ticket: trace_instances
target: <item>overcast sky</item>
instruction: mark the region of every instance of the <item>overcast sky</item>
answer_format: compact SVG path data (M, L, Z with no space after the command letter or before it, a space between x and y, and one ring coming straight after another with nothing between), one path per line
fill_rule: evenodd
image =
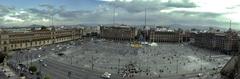
M239 24L240 26L240 0L116 0L118 1L110 0L0 0L0 25L8 25L12 26L19 25L17 26L36 24L49 25L50 21L49 17L51 14L54 18L54 25L73 24L111 24L113 19L114 5L116 12L115 14L116 18L116 23L132 24L136 25L140 25L144 24L145 7L147 11L147 24L172 24L201 25L214 26L225 27L229 27L229 21L232 20L232 28L240 29Z

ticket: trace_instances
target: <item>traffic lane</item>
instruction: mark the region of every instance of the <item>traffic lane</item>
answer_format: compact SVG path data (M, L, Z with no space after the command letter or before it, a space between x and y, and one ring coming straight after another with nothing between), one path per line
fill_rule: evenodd
M19 60L19 62L26 61L28 60L37 58L39 54L43 55L44 56L50 54L48 53L57 52L63 51L67 49L67 47L76 47L75 45L71 45L67 43L61 43L59 44L55 44L42 47L31 48L30 50L24 50L14 51L16 52L12 55L12 59L10 61L18 62ZM58 49L57 45L58 47L58 45L63 49ZM66 44L68 45L65 45ZM39 49L40 48L42 49ZM55 50L52 50L53 49Z
M85 78L94 79L102 79L100 77L104 72L95 71L88 69L83 68L75 66L65 63L57 61L50 59L48 60L49 64L53 64L57 66L58 67L60 66L58 65L63 66L60 68L66 68L67 70L66 71L74 70L77 74L75 75L82 75L80 74L88 75L84 77L87 77ZM119 75L115 74L112 74L111 78L116 79L120 79Z
M73 73L71 74L71 78L77 79L81 78L85 79L89 78L87 79L101 79L100 76L102 74L97 74L96 72L92 71L92 72L85 69L83 69L79 67L75 67L71 65L65 64L60 62L50 61L51 62L47 61L46 64L48 64L49 68L50 66L52 70L54 67L55 69L60 70L64 73L61 74L68 74L68 72L69 72Z
M83 74L84 78L85 79L101 79L100 76L105 72L94 71L87 69L86 69L79 67L71 65L67 63L60 62L49 58L47 61L47 64L54 66L53 68L63 68L66 70L62 70L68 72L68 71L72 71L72 73L75 73L73 74L79 76L75 78L79 79L80 76L81 78ZM121 78L120 76L116 74L112 74L111 77L113 79L121 79ZM139 79L143 79L146 77L141 77L143 78L139 78Z
M18 63L18 62L21 63L27 61L29 61L39 58L50 55L52 52L50 51L31 51L33 52L20 53L22 54L18 53L17 53L14 55L12 57L9 61L11 62Z
M41 71L42 75L43 76L50 75L51 78L58 79L66 79L66 77L65 76L60 73L62 72L58 72L60 71L55 68L50 67L52 66L43 66L43 64L39 62L34 62L32 65L36 66L38 71L36 72Z
M68 72L71 71L72 73L77 73L75 71L72 70L66 69L63 66L59 66L59 65L56 66L56 65L52 65L52 64L47 63L49 65L46 67L48 71L48 72L51 72L55 74L56 74L54 77L58 76L59 75L63 76L63 78L67 78L68 76ZM73 75L71 75L71 78L82 78L84 75L78 75L77 76L73 74ZM59 66L59 67L58 66Z
M60 72L59 70L51 68L52 67L46 66L48 67L44 67L40 70L42 71L43 75L50 75L51 78L56 79L67 79L67 77L66 77L64 72Z

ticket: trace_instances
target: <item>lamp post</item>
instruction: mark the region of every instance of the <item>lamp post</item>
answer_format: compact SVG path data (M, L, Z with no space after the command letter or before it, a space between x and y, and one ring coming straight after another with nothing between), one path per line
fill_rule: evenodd
M68 73L68 79L71 79L72 72L70 70Z
M120 74L120 57L118 60L118 69L117 73Z
M94 59L92 55L91 60L91 68L93 71L94 64L94 60L93 62Z
M180 72L179 71L179 62L177 58L177 62L176 73Z
M39 62L39 75L40 79L42 79L42 75L41 71L42 65L40 64L42 64L40 60Z

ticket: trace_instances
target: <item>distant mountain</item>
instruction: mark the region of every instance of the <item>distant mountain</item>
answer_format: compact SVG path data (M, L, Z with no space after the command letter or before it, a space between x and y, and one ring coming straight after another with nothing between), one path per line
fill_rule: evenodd
M215 29L224 30L228 30L226 28L222 28L218 26L211 26L197 25L188 25L174 24L170 24L172 25L167 25L168 27L173 28L180 28L186 30L192 29L192 28L204 30L209 29L211 27Z
M33 24L28 27L42 27L44 25Z

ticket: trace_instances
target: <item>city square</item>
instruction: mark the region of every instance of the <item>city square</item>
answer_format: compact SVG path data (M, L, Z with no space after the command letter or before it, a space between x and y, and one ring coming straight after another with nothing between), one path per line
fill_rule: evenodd
M240 27L239 13L240 7L240 0L230 0L226 1L214 0L209 1L201 0L10 0L1 0L0 5L0 79L240 79Z
M100 39L95 39L93 40L84 40L80 42L75 45L64 46L58 45L52 48L48 47L43 48L37 51L45 50L47 53L46 57L39 58L38 60L43 60L47 65L46 67L42 66L42 73L47 73L55 79L62 79L69 76L60 77L66 75L68 71L71 71L71 67L74 66L73 69L71 78L78 79L79 77L86 78L86 76L80 74L78 68L86 69L88 71L87 75L95 75L96 78L100 78L101 74L105 72L111 73L120 78L123 71L122 68L128 64L134 64L141 72L134 74L136 78L142 76L152 78L164 78L169 79L180 78L197 77L195 78L218 79L220 74L214 74L219 72L219 71L227 62L231 57L215 51L205 50L207 49L202 49L192 46L187 43L158 43L158 46L152 46L146 45L141 48L132 48L129 42L119 42ZM60 49L68 48L57 53L62 53L65 54L60 56L53 51L56 51ZM36 60L32 62L36 65L40 63ZM198 77L200 73L202 76ZM75 66L77 70L74 70ZM58 69L55 68L62 68Z

